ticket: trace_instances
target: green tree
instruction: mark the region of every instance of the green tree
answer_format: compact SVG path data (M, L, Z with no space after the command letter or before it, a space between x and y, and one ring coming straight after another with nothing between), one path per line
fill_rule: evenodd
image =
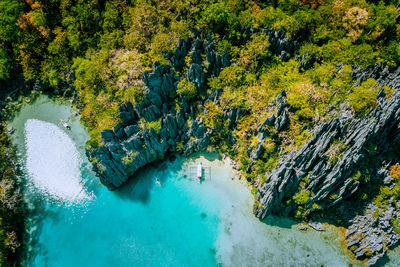
M12 69L14 64L15 59L14 50L13 51L14 44L18 39L20 33L17 21L23 10L23 5L20 1L6 0L0 0L0 80L9 78Z
M377 82L373 79L368 79L367 81L363 82L361 86L355 87L352 92L348 95L347 99L353 109L357 113L355 114L363 115L367 114L371 110L376 107L377 103L376 97L377 91L378 85L377 87Z
M191 82L185 78L184 78L178 83L177 88L177 93L181 96L187 98L192 98L196 96L197 94L197 90L195 85Z

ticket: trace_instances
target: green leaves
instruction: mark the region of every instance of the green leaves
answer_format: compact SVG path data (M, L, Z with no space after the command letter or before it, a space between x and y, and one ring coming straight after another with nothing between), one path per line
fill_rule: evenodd
M216 32L221 33L222 31L227 25L228 20L230 16L229 12L224 3L216 3L207 6L202 15L202 24L207 25L210 29L215 31Z
M0 44L3 42L9 42L17 40L19 33L19 29L17 21L23 10L23 5L21 2L13 0L0 0Z
M239 63L245 68L256 69L260 67L267 59L271 57L271 54L268 48L269 48L270 44L268 40L268 36L265 33L261 32L259 33L253 34L251 41L246 44L245 48L241 50L239 59Z
M352 92L348 95L347 100L355 112L359 115L364 115L376 107L377 103L376 95L378 90L377 82L373 79L368 79L367 81L363 82L361 86L355 87Z
M11 63L8 55L6 50L2 48L0 48L0 79L5 79L9 78L10 74L11 67Z
M15 62L15 57L12 48L14 44L18 39L20 33L17 20L21 14L23 10L23 4L18 1L8 0L0 0L0 79L6 79L10 77L10 73L12 69Z
M188 99L195 97L197 94L197 89L195 85L191 82L185 78L184 78L178 83L177 87L177 91L176 92L180 95L185 98L190 98Z

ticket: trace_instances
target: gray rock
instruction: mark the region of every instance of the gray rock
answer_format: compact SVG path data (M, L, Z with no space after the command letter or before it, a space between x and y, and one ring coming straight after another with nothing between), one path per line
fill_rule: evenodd
M120 139L122 139L126 138L126 137L122 123L117 123L117 124L114 128L113 130L115 134L115 136L119 138Z
M287 110L283 110L279 117L276 118L275 123L275 128L279 131L283 130L289 123L289 119L288 112L285 111Z
M314 63L317 62L317 59L315 55L313 54L305 54L301 57L300 62L297 67L298 72L303 72L314 67Z
M276 118L275 114L273 113L262 123L261 128L265 126L270 126L274 125Z
M202 138L199 138L197 143L198 145L197 144L197 149L198 151L202 151L206 149L207 149L207 148L209 144L210 139L210 135L209 134L205 134Z
M121 119L123 125L133 124L137 119L137 116L135 111L134 111L132 103L128 102L122 104L119 109L120 113L119 116Z
M309 223L308 221L308 225L315 230L320 231L324 231L326 230L324 225L320 222L314 222L310 221Z
M303 225L299 225L298 229L301 231L307 231L308 230L307 226L302 224Z
M203 86L205 79L205 77L204 72L200 64L192 63L188 70L187 76L188 80L194 83L197 88L201 88Z
M400 235L393 230L392 225L392 220L398 216L397 211L395 215L393 208L387 206L380 208L372 204L370 204L366 210L364 215L359 215L352 219L349 227L346 233L347 246L356 256L357 258L362 260L368 258L367 265L372 266L378 263L378 260L386 254L387 250L396 246L397 246L400 240ZM375 217L376 209L380 215L379 217Z
M178 129L176 121L174 117L170 114L169 114L164 118L163 123L163 127L165 127L166 128L168 132L170 137L173 139L174 139L177 137L178 133Z
M386 176L384 179L384 184L388 185L393 183L394 179L390 176Z
M140 128L136 125L130 125L124 128L125 133L128 138L134 134L140 131Z
M101 136L104 144L105 143L113 142L115 139L116 138L114 132L111 130L104 130L101 132Z
M364 118L360 119L351 117L346 120L335 118L316 129L313 136L297 153L279 164L271 173L267 179L267 183L259 188L258 196L262 206L254 208L256 215L262 218L271 213L279 210L281 200L288 194L294 194L293 189L298 188L299 181L305 176L290 170L304 170L300 173L309 173L308 177L310 181L307 190L312 190L315 194L306 205L310 206L314 203L327 207L336 205L357 191L359 184L351 180L353 169L366 157L365 152L371 142L377 145L379 153L393 146L393 139L390 132L395 132L399 119L397 115L400 111L400 96L397 92L389 99L379 102L378 107ZM327 162L325 155L334 140L339 138L345 139L345 145L349 147L333 166ZM339 195L335 201L326 201L331 194ZM274 122L276 126L280 127L281 123ZM394 77L391 81L398 79Z
M161 117L162 114L159 108L156 107L158 106L152 105L148 107L143 109L142 113L144 118L147 120L145 121L153 121Z

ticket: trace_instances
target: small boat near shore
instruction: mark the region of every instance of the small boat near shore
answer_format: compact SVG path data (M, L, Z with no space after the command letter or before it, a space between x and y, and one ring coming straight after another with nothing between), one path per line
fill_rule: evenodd
M197 165L197 177L200 181L202 177L202 164L200 161Z

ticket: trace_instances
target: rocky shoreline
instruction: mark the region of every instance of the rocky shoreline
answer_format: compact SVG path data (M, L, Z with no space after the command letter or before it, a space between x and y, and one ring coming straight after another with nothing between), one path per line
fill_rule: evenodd
M282 204L283 200L296 192L301 180L307 177L306 189L314 193L307 202L305 206L316 211L330 208L338 205L358 191L361 183L357 178L357 171L363 163L367 162L374 170L371 180L380 181L391 180L388 173L382 177L382 167L388 159L387 155L396 148L396 144L400 139L399 117L400 113L400 71L390 73L379 64L371 68L365 69L356 69L353 75L357 80L356 85L371 77L377 80L380 85L386 84L394 89L393 95L388 99L383 89L378 93L378 106L362 119L354 117L348 112L342 112L339 117L334 118L317 128L312 137L298 152L288 155L287 159L281 161L268 177L266 183L259 187L258 197L261 202L253 208L256 216L263 218L273 213L278 213L283 209L287 215L295 206ZM355 217L350 223L349 229L346 235L349 249L360 259L368 258L368 265L373 265L386 253L387 249L398 245L399 235L393 230L392 221L397 218L397 213L392 206L378 209L384 215L372 217L371 215L378 207L371 204L365 209L365 215ZM343 151L337 162L329 161L328 152L335 140L343 141ZM375 162L368 162L369 158L374 158Z
M205 81L211 77L217 77L222 69L230 65L229 59L226 51L221 55L216 50L216 46L209 35L208 41L203 41L198 37L180 41L175 50L167 53L166 57L172 65L164 65L154 64L152 72L145 71L142 79L145 85L145 95L143 101L134 106L130 103L125 103L119 108L121 121L112 129L102 131L101 135L104 145L87 152L102 183L111 190L118 188L139 169L149 163L163 158L165 153L176 151L188 155L194 152L204 150L208 147L212 130L204 126L202 118L198 117L194 108L195 105L203 105L210 100L217 105L220 92L214 91L210 94L205 93L206 86ZM263 30L270 38L270 51L285 60L289 58L297 48L297 42L286 36L283 30L276 31L270 27ZM186 73L186 78L195 85L198 90L206 94L199 99L188 98L177 94L177 84L182 78L177 75L176 71ZM228 119L230 127L234 126L241 117L241 109L230 109L224 111L224 119ZM287 122L287 114L284 110L285 106L281 105L282 114L278 114L273 120L276 126L282 128ZM258 30L244 27L243 32L244 38L241 42L246 43L252 34ZM143 120L157 123L157 131L153 127L143 128ZM190 52L192 62L188 68L184 70L185 59ZM206 58L209 64L207 68L203 68L201 64L202 56ZM254 154L261 153L262 143ZM175 97L177 100L180 108L176 109Z
M198 90L204 90L207 78L216 76L230 64L227 53L219 54L212 40L202 41L198 37L188 40L181 40L175 50L168 53L166 57L172 65L163 65L155 64L152 72L144 72L143 81L146 86L144 100L135 106L130 103L123 104L119 109L121 122L112 129L103 131L101 135L104 145L87 152L101 181L110 191L118 188L139 169L152 162L163 158L166 153L177 152L187 155L207 149L213 134L212 130L206 127L201 117L197 116L194 106L203 105L210 100L217 105L220 92L214 91L197 99L176 95L177 85L182 78L177 73L186 73L186 78L195 85ZM315 129L311 138L296 152L281 156L281 160L267 177L266 182L258 187L257 197L259 201L254 208L255 215L261 219L271 214L290 214L296 207L294 203L282 204L297 192L301 181L307 180L305 190L314 192L304 205L311 212L316 213L338 205L359 191L361 184L357 172L362 164L372 157L378 158L373 164L373 177L379 178L378 171L388 158L375 156L389 154L400 139L399 117L400 113L400 71L391 73L379 63L369 68L363 69L353 66L353 77L356 87L369 78L375 78L381 86L386 84L395 90L389 99L383 89L378 94L378 106L363 118L355 117L345 106L340 114ZM376 264L380 258L384 256L387 249L398 245L399 236L391 226L392 214L397 214L393 208L380 209L384 216L379 216L379 222L372 220L370 214L374 207L370 206L365 209L365 215L359 215L349 222L349 229L346 235L349 249L360 259L368 258L368 265ZM284 130L289 121L289 106L286 100L286 94L283 90L270 105L276 111L259 126L257 135L258 145L249 152L251 161L246 171L250 172L253 164L264 152L264 142L268 136L265 127L273 127L278 132ZM265 29L271 40L271 51L286 61L296 51L297 43L285 36L284 32ZM222 115L231 128L235 125L244 113L238 108L230 108ZM301 71L311 68L317 59L310 57L304 57L298 65ZM330 160L332 146L339 146L340 154L336 160ZM184 69L185 58L190 52L192 61L188 69ZM209 63L207 69L202 68L201 59L204 55ZM143 121L152 122L151 127L143 127ZM253 30L247 28L249 39ZM234 144L234 138L230 135L229 140ZM176 108L176 97L179 108Z

